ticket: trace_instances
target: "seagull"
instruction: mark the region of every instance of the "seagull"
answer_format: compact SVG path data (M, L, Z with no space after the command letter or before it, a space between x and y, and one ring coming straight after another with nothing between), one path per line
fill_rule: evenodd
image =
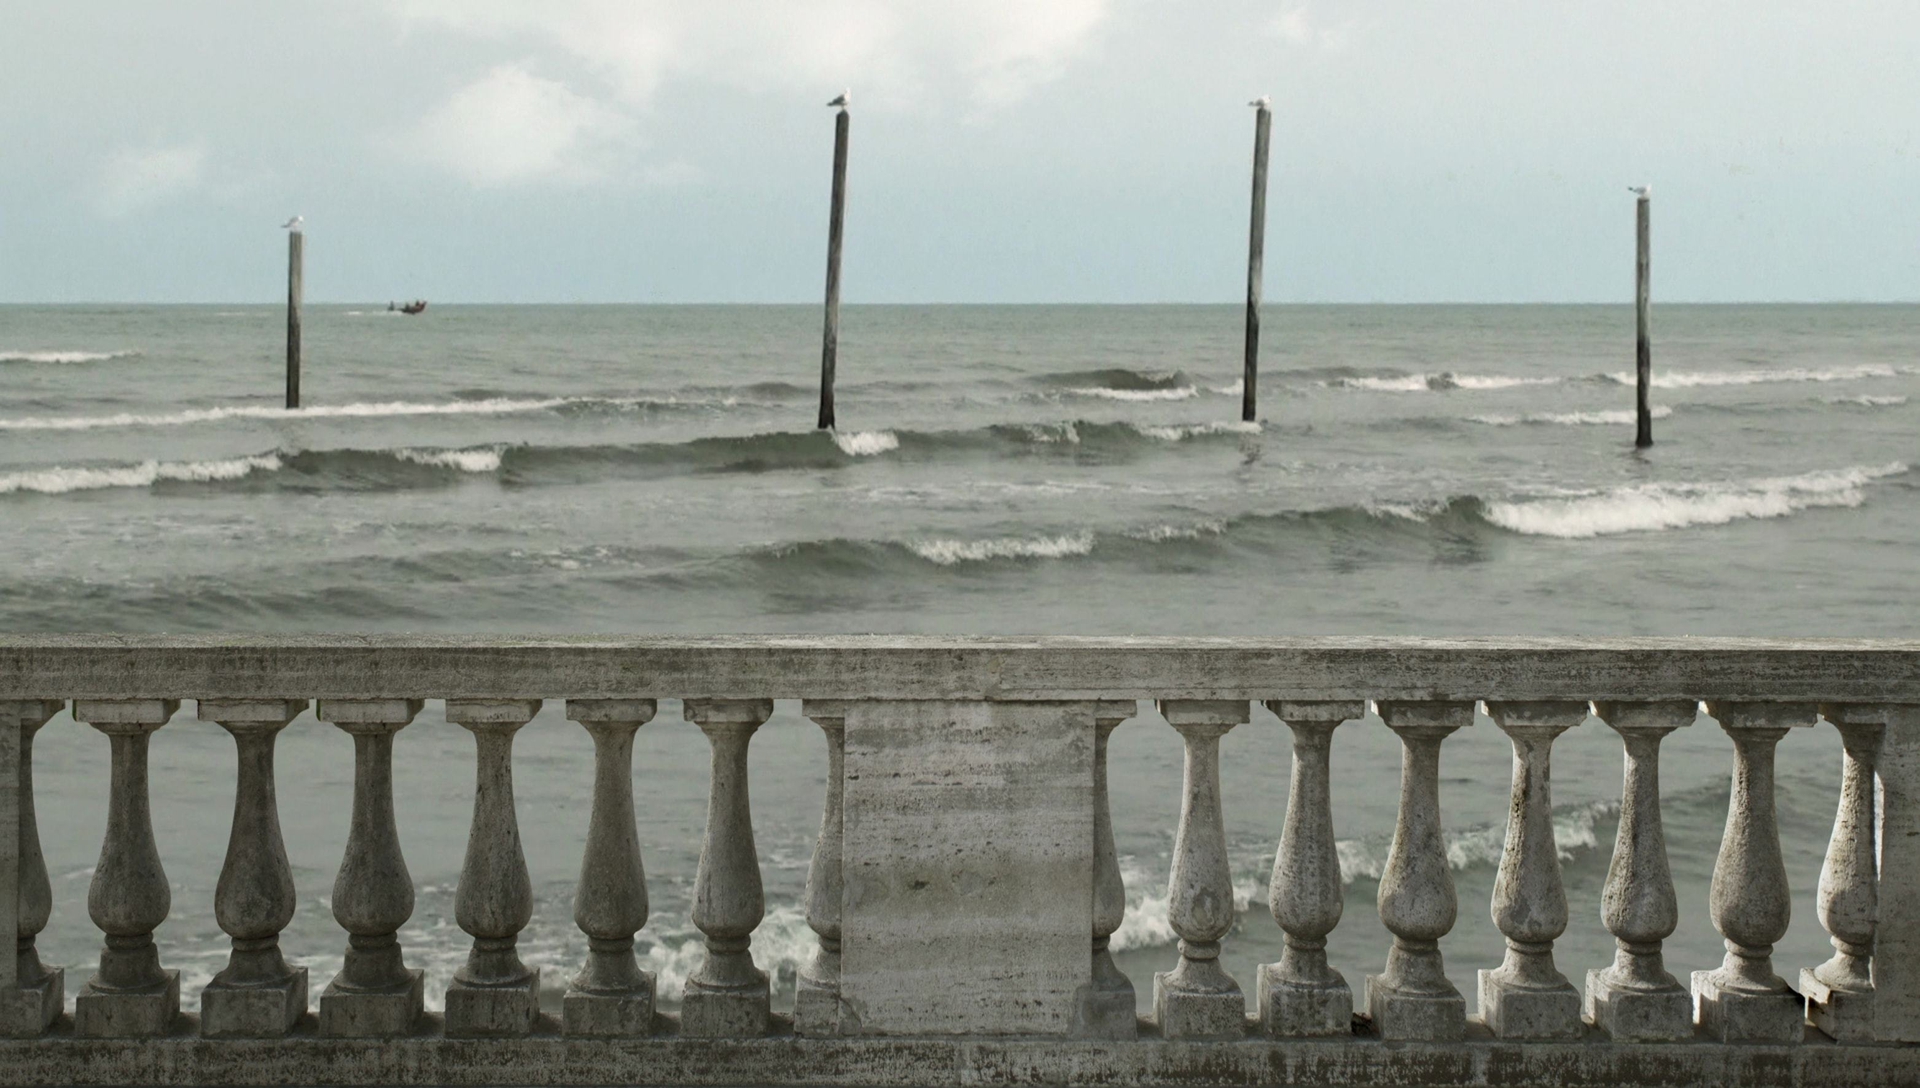
M1265 109L1270 107L1272 100L1270 95L1263 95L1248 102L1249 106L1259 109Z
M1629 186L1627 190L1633 193L1639 198L1645 199L1650 197L1651 191L1651 185L1641 185L1639 186Z
M297 230L303 225L303 216L297 214L281 225L282 229Z
M838 107L844 109L848 107L850 103L850 89L848 90L843 90L841 94L828 102L827 105L831 107Z

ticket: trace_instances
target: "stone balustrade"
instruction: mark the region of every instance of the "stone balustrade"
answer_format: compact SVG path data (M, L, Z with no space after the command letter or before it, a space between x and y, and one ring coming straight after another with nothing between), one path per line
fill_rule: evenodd
M816 638L644 639L0 637L0 902L18 937L0 975L0 1083L1013 1084L1875 1084L1920 1082L1920 642L1703 640L1252 640ZM148 749L186 701L236 744L235 808L211 915L233 943L228 963L198 994L184 994L153 938L175 907L148 810ZM475 795L454 913L472 948L433 1013L396 937L415 903L393 813L393 741L431 698L474 737ZM513 793L514 734L554 699L593 745L591 803L573 917L589 948L554 1015L517 944L535 909ZM705 953L679 994L661 994L634 954L650 905L635 820L633 741L663 698L675 699L708 742L712 767L692 910ZM830 773L804 903L819 951L799 972L791 1017L776 1011L752 942L765 911L749 798L749 744L781 698L824 732ZM106 736L111 758L105 834L87 905L104 947L67 1013L65 974L35 951L53 906L33 802L32 746L36 732L62 710ZM274 739L307 711L354 737L351 826L330 905L347 941L344 965L312 1002L303 949L281 947L298 895L282 841L275 792ZM1148 729L1147 699L1184 746L1166 907L1178 955L1152 978L1149 1016L1110 952L1126 903L1105 764L1117 728ZM1446 853L1445 742L1484 711L1513 747L1509 818L1489 911L1506 951L1479 969L1471 1003L1440 952L1460 907ZM1725 732L1733 772L1709 905L1726 957L1681 982L1662 954L1680 919L1659 811L1661 739L1705 719ZM1228 865L1220 768L1257 703L1287 727L1294 751L1267 902L1284 950L1243 986L1220 961L1239 919ZM1377 900L1388 943L1357 990L1326 952L1343 912L1330 772L1345 730L1391 729L1401 748L1397 818ZM1600 902L1569 903L1552 831L1552 753L1556 738L1595 719L1620 735L1624 762L1618 833ZM1844 748L1831 844L1817 874L1788 871L1774 809L1775 746L1792 728L1836 727ZM1794 887L1813 881L1835 954L1821 964L1776 964ZM1573 918L1597 918L1618 943L1612 964L1561 965L1553 949Z

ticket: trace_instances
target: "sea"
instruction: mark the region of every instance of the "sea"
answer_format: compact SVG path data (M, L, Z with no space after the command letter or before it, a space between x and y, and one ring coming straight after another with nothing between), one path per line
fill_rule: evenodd
M1914 637L1920 556L1920 305L1659 306L1654 313L1654 447L1633 449L1634 316L1628 306L1277 306L1266 309L1258 423L1240 422L1241 310L1231 306L847 306L842 320L836 431L814 430L821 314L808 306L434 306L407 317L378 304L307 307L302 409L282 408L284 312L279 306L0 306L0 632L541 634L755 632L1257 636L1366 635ZM212 902L231 822L233 741L187 707L152 741L152 814L174 904L158 940L188 1003L228 955ZM418 903L400 938L436 1004L470 944L452 916L473 791L472 742L434 703L397 739L396 810ZM592 785L590 738L554 700L516 739L514 788L537 904L520 946L553 1007L587 949L570 916ZM639 732L633 783L653 909L638 946L669 1011L701 948L688 916L706 802L708 743L663 690L657 719ZM801 898L826 783L823 734L784 698L751 744L753 814L767 904L752 946L782 1008L815 944ZM1177 963L1165 888L1181 793L1180 739L1147 703L1111 740L1113 817L1129 903L1113 947L1145 1010L1156 973ZM323 988L346 944L329 904L350 815L351 739L306 714L279 737L279 809L300 899L281 945ZM78 991L99 954L85 900L106 817L107 740L62 714L35 741L37 808L56 906L39 948ZM1440 792L1460 919L1440 947L1463 993L1503 954L1488 908L1509 805L1510 745L1485 717L1445 742ZM1374 905L1397 804L1398 740L1373 717L1341 726L1333 745L1333 803L1346 905L1329 954L1358 994L1389 948ZM1245 991L1281 948L1266 889L1287 800L1289 730L1259 708L1223 740L1223 798L1239 916L1222 957ZM1554 826L1573 915L1556 957L1574 982L1612 957L1599 906L1617 821L1621 758L1618 736L1592 718L1555 746ZM1705 716L1665 742L1663 813L1682 914L1666 962L1679 977L1721 959L1706 900L1727 806L1731 744ZM1777 797L1794 918L1774 964L1789 979L1830 955L1813 898L1841 776L1837 733L1821 722L1782 741Z

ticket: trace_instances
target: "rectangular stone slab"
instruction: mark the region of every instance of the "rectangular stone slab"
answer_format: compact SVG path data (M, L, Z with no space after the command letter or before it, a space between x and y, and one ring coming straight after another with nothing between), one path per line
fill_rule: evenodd
M844 780L841 1029L845 1034L1065 1034L1072 1031L1082 992L1091 985L1093 703L871 702L852 702L847 712Z

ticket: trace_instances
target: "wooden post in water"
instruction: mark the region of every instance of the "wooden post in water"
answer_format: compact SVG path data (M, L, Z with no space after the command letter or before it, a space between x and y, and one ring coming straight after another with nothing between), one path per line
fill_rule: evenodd
M835 427L834 387L839 315L840 273L848 149L849 117L847 106L848 95L844 93L828 105L839 106L836 118L826 282L822 364L818 428L829 429Z
M1651 364L1649 319L1650 295L1650 186L1640 186L1633 190L1636 194L1636 309L1637 331L1636 360L1636 448L1648 448L1653 444L1650 402Z
M303 233L297 226L288 233L289 246L286 369L286 408L293 409L300 408L301 330L301 311L303 287Z
M1261 304L1269 141L1271 114L1269 97L1263 96L1250 103L1256 108L1256 123L1251 200L1251 214L1246 306L1242 420L1248 422L1255 421L1257 412L1257 375Z

